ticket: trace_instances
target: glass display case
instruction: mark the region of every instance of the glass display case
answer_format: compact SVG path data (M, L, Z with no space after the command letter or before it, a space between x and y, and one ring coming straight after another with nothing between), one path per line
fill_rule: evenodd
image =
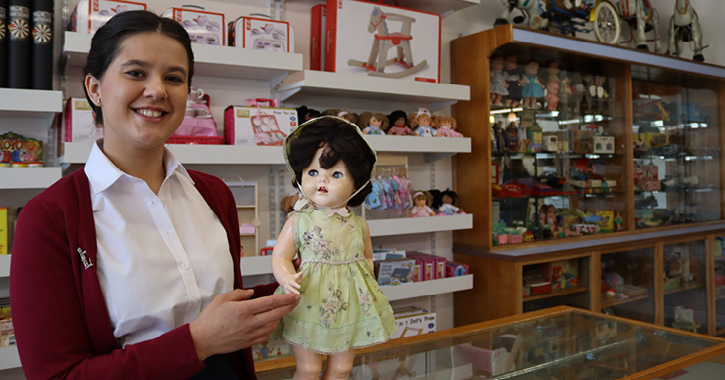
M521 315L388 342L384 344L364 349L357 355L350 379L426 378L431 379L593 379L602 380L628 378L653 379L725 353L725 340L692 334L682 331L595 313L569 307L558 307ZM266 363L257 363L258 377L263 380L290 379L294 373L294 358L289 358ZM719 371L720 375L725 366L721 365Z
M527 312L562 305L568 305L586 309L590 301L588 290L589 278L589 257L580 257L578 258L561 259L548 262L524 265L522 270L523 284L523 312Z
M706 245L704 240L695 240L679 243L667 244L663 245L663 262L664 322L665 326L677 328L703 334L707 333L708 310L707 305L706 272Z
M714 320L715 335L725 335L725 236L718 236L714 238L713 251L713 281L714 309L715 313Z
M606 314L619 316L649 323L655 323L655 286L654 279L659 277L654 275L654 246L635 249L611 252L601 254L601 311Z
M721 219L720 160L718 110L718 97L719 83L708 78L682 74L674 76L657 69L634 65L632 69L633 144L634 156L635 228L643 228L706 221Z

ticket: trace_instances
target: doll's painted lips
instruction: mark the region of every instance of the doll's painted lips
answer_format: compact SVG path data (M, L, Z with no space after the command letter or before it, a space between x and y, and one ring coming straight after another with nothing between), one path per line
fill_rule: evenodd
M318 189L318 193L319 192L327 193L328 192L326 188L324 187L319 187Z

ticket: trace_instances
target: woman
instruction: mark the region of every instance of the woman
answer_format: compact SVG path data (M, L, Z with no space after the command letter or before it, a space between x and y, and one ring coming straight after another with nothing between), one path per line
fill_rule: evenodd
M265 341L281 317L296 306L300 296L291 295L250 298L273 294L276 284L241 291L240 248L236 210L232 194L220 179L183 168L163 144L182 122L193 70L193 56L188 34L177 22L143 11L120 13L95 33L84 72L84 90L96 116L96 122L104 127L104 138L94 144L85 168L68 175L29 202L19 216L11 266L11 304L20 357L27 378L117 378L122 379L255 378L250 346Z

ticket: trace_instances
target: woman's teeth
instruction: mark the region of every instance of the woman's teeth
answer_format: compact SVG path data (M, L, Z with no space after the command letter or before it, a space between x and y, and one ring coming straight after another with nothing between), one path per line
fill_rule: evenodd
M163 114L161 111L157 111L144 109L138 109L140 110L136 110L136 112L144 116L148 117L152 117L154 118L159 117Z

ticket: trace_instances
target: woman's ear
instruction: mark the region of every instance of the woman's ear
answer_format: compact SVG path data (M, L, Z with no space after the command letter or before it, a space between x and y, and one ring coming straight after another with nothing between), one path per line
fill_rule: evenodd
M102 107L102 102L100 81L91 75L89 73L85 78L84 84L89 97L96 107Z

